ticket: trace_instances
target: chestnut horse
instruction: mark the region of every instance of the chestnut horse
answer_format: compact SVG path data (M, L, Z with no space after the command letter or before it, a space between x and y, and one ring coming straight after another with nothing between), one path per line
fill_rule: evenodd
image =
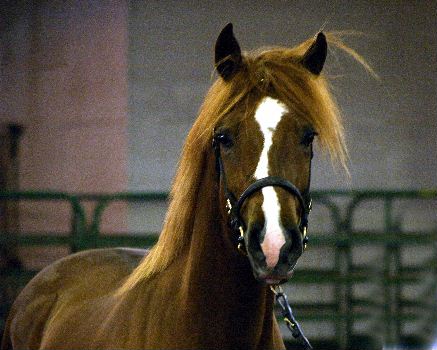
M171 201L159 241L150 251L122 248L84 251L64 258L45 268L24 288L11 309L2 343L3 349L284 349L284 344L273 312L274 296L268 285L276 285L289 279L306 243L306 221L309 209L309 189L313 139L316 135L321 148L343 164L346 156L341 119L322 72L327 52L327 43L332 37L322 33L293 48L274 48L242 54L230 23L220 33L215 46L215 66L218 77L208 93L195 123L187 138L171 194Z

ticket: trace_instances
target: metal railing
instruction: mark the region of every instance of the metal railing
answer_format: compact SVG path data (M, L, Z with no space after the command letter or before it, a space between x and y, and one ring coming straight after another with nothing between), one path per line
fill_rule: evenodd
M335 302L297 304L295 310L303 322L333 321L335 328L336 347L340 349L351 348L355 332L354 328L358 322L370 321L375 342L395 345L403 341L403 325L422 320L425 325L418 336L423 342L427 341L437 320L437 284L437 226L432 230L413 232L404 232L400 226L393 209L394 203L404 200L429 201L435 204L435 212L437 212L437 190L417 191L314 191L312 195L316 207L324 207L328 212L333 228L333 233L315 232L311 234L311 247L333 247L335 251L335 263L333 269L298 269L292 280L293 285L318 284L326 284L333 285L335 289ZM68 235L60 235L41 233L0 233L0 243L3 249L15 249L19 247L38 246L68 246L71 252L92 248L111 246L125 246L144 247L152 245L157 241L157 235L102 234L102 222L103 214L110 204L117 202L140 203L167 200L167 193L142 193L86 194L77 195L57 192L0 192L0 201L62 201L69 204L71 212L71 228ZM382 203L383 226L381 230L354 228L355 217L361 206L375 201ZM401 256L402 248L409 246L432 246L435 252L430 259L418 266L403 266ZM370 245L383 248L383 259L367 266L360 266L354 263L353 248ZM2 283L0 293L7 287L6 283L19 289L37 271L27 271L20 268L11 268L0 272ZM406 300L402 296L402 289L405 284L421 283L428 278L430 282L426 291L415 300ZM368 283L376 285L376 292L372 297L362 298L354 296L353 287L361 283ZM88 220L84 206L85 202L94 202L94 207ZM3 305L0 311L0 330L2 320L9 305Z

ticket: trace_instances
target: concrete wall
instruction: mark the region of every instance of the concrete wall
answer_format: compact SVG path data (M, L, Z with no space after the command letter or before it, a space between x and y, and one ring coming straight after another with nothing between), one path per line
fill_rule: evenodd
M436 23L436 1L393 2L362 1L358 2L340 1L320 2L314 1L270 2L256 1L204 1L200 4L192 1L131 1L129 8L129 123L128 128L129 138L128 189L165 190L169 188L183 140L195 118L198 108L211 81L213 48L218 33L227 22L233 22L235 32L244 50L266 45L294 45L311 36L319 30L355 30L365 33L360 37L351 37L348 43L366 58L381 77L381 81L374 80L355 62L341 53L330 52L326 71L332 78L336 95L344 113L350 154L351 182L333 172L329 163L317 154L313 172L315 188L415 188L436 186L437 154L437 120L436 116L437 104L437 46Z
M21 185L23 189L31 188L74 191L93 191L104 192L124 189L126 184L126 157L127 87L126 70L127 30L126 26L127 6L122 1L89 1L85 2L48 2L22 8L14 22L2 33L3 55L1 82L1 120L18 121L26 127L22 147L22 168Z
M127 183L127 3L120 1L44 1L2 3L1 30L0 119L3 123L10 122L21 123L25 129L20 152L21 167L20 176L20 189L25 190L44 190L78 192L110 192L125 191ZM33 231L70 231L70 207L66 203L41 202L37 203L21 203L21 228L24 232ZM105 229L111 231L125 230L125 204L112 206L105 216ZM27 250L24 258L31 261L33 254Z

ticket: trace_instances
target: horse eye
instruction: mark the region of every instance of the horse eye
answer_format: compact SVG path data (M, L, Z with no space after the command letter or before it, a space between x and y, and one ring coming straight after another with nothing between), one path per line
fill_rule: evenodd
M314 138L317 134L317 132L310 130L309 130L305 132L301 142L304 146L309 147L312 143L314 139Z
M231 138L228 134L224 133L220 133L216 135L215 138L220 144L227 148L230 148L233 144L233 142Z

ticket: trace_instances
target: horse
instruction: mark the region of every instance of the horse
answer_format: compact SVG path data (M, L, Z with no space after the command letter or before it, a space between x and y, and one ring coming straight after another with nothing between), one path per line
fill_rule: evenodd
M112 248L83 251L63 258L39 272L20 293L12 307L6 323L1 349L285 349L274 311L274 293L271 288L290 279L296 264L307 243L307 222L310 205L311 160L313 156L313 140L317 140L319 147L343 164L348 160L341 115L331 93L328 81L322 72L331 36L321 33L292 48L276 47L243 53L230 23L220 32L215 45L215 67L217 78L207 93L196 120L185 142L170 196L169 207L158 242L149 250L125 248Z

